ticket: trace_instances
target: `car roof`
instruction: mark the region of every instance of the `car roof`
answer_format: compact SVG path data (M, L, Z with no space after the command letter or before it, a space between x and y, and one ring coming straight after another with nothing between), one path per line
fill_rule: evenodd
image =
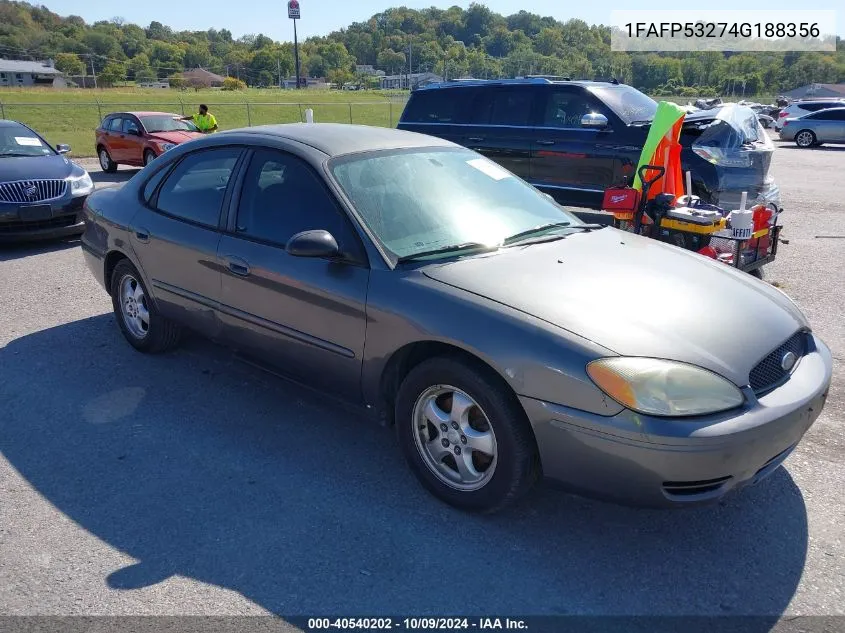
M492 80L478 79L462 79L430 84L419 88L413 92L421 92L454 88L526 85L573 85L586 87L595 86L617 86L626 85L616 81L573 80L566 78L534 77L527 77L515 79L496 79Z
M806 104L817 104L840 103L845 103L845 99L836 98L834 99L826 99L806 100L792 103L790 106L794 105L799 107Z
M108 114L107 116L134 115L132 116L153 116L157 115L162 116L171 116L176 117L181 115L174 113L167 112L147 111L132 111L130 112L113 112Z
M434 147L460 147L454 143L436 137L390 128L347 124L325 123L294 123L288 124L264 125L220 132L215 137L234 133L249 134L288 139L310 146L330 156L338 156L348 154L383 150Z

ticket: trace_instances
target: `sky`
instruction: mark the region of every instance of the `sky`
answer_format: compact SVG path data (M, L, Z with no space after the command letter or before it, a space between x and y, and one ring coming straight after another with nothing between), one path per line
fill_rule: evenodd
M287 16L287 0L248 0L242 3L229 0L205 0L201 2L182 2L170 0L149 0L126 2L118 9L117 4L100 0L43 0L38 3L61 15L77 14L89 22L109 19L118 16L144 27L154 20L178 30L229 29L236 38L249 33L262 33L278 41L293 41L293 27ZM434 6L445 8L456 5L467 7L471 1L405 0L300 0L302 19L296 24L300 39L315 35L324 35L357 21L363 21L389 7L402 6L419 9ZM481 0L490 9L504 15L516 13L522 9L545 16L549 15L563 21L572 18L582 19L591 24L609 24L611 9L633 8L629 0L621 0L615 3L597 2L575 2L564 0L528 0L524 3L502 0ZM797 9L794 0L746 0L740 5L744 9L760 9L760 20L764 19L767 11L775 9ZM651 0L640 8L654 10L679 8L678 0ZM813 0L805 9L838 9L842 0ZM708 0L705 7L710 10L739 8L735 0ZM835 32L845 37L845 16L840 9ZM796 21L801 19L800 9L796 13Z

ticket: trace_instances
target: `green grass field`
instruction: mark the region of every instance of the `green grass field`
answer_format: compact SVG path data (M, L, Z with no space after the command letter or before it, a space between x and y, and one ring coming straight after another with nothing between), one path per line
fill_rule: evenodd
M383 126L395 126L404 106L405 95L376 91L345 92L324 90L249 90L242 92L228 92L217 90L188 91L115 88L103 90L0 89L0 118L16 120L31 126L53 144L66 143L72 146L72 156L79 157L95 156L94 131L103 116L115 111L137 111L150 110L189 114L195 112L199 103L206 103L217 119L222 130L254 125L303 121L305 108L313 108L316 122L336 122Z
M349 123L395 127L407 97L407 92L304 90L252 89L241 92L229 92L217 90L185 91L158 89L115 88L100 90L35 88L31 89L3 88L0 92L0 118L18 120L32 127L53 144L66 143L72 146L72 157L95 156L94 131L103 116L115 111L152 110L189 114L195 112L199 103L207 103L223 129L265 124L304 121L304 110L309 107L315 111L315 121ZM677 97L662 97L683 104L695 99Z

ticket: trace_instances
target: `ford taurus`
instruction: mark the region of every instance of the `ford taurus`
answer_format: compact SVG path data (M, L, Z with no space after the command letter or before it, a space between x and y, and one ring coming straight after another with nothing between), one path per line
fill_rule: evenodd
M87 202L83 251L90 269L111 296L118 324L128 342L142 352L161 352L175 346L184 327L222 341L274 371L359 404L395 427L401 448L420 482L442 500L463 508L492 511L522 496L541 474L563 482L575 491L639 505L684 506L718 499L733 489L761 480L780 466L821 412L831 379L831 354L794 303L780 290L700 255L607 227L585 224L531 186L483 156L445 140L404 131L343 125L293 124L224 132L169 150L121 188L98 191Z

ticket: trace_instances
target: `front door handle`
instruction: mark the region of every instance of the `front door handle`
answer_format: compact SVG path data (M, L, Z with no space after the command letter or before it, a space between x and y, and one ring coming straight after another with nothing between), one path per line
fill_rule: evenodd
M555 144L555 141L551 140L538 140L535 142L539 145L550 146Z
M473 142L481 142L485 140L484 137L468 137L468 141Z
M244 277L250 275L250 268L248 263L243 259L236 256L225 256L224 259L226 262L228 269L234 274Z
M142 243L148 243L150 238L149 231L143 228L139 228L135 230L135 236L138 241Z

